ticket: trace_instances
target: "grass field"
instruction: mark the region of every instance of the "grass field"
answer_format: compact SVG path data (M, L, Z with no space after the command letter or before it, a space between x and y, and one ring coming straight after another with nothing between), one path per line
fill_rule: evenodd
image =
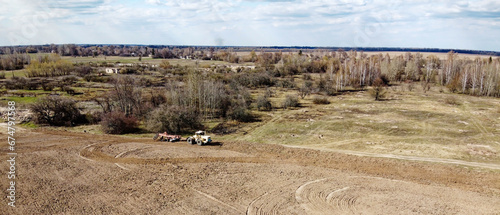
M411 92L407 90L407 86L394 86L387 91L387 99L383 101L374 101L367 91L352 92L329 98L331 104L325 105L312 105L312 95L301 101L303 107L292 110L285 110L278 109L268 112L260 112L262 121L249 124L236 133L222 138L273 144L281 144L314 148L359 151L375 153L428 157L432 157L498 163L500 159L498 155L500 151L500 99L467 96L441 92L440 88L436 87L426 94L418 87ZM275 98L271 98L272 105L277 107L285 95L293 92L277 92Z
M171 65L190 66L194 67L198 62L198 66L222 65L239 65L221 61L194 60L190 59L154 59L150 57L142 57L141 61L139 61L139 57L128 57L110 56L104 57L100 56L95 58L91 57L64 57L62 58L70 61L74 63L83 63L94 62L101 63L105 62L110 63L146 63L158 65L164 60L168 61ZM247 63L245 64L238 64L241 65L251 65L251 63Z

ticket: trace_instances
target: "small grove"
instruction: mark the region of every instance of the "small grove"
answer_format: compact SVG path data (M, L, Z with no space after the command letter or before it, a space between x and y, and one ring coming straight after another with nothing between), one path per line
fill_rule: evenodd
M393 84L403 82L420 84L424 93L433 86L445 86L450 92L481 96L500 97L500 59L486 58L467 59L450 52L444 61L433 55L424 58L421 54L408 53L395 57L380 54L369 56L362 52L350 51L282 53L278 52L262 52L257 54L253 51L247 56L240 56L229 50L214 52L210 49L203 52L212 54L212 60L220 60L235 63L246 62L256 66L252 67L240 66L235 69L222 64L185 66L173 65L164 59L158 66L146 63L120 67L120 74L107 75L101 69L116 65L102 62L72 63L56 54L28 57L18 54L2 55L3 62L15 61L8 68L24 68L26 77L5 78L5 72L2 72L4 94L20 91L27 93L31 91L42 91L47 93L30 106L36 123L58 126L72 126L80 124L100 124L103 132L112 134L133 133L141 128L151 132L160 132L181 133L203 128L206 121L210 120L250 122L256 119L255 111L268 111L278 108L288 109L300 106L300 100L314 93L313 104L329 104L328 98L349 90L364 90L368 88L375 100L380 100L384 95L384 87ZM269 99L273 94L272 88L286 90L290 93L282 99L281 104L273 105ZM203 58L207 61L207 56L192 50L183 53L192 54L192 59ZM251 89L260 89L258 95L252 95ZM153 55L161 55L161 50Z

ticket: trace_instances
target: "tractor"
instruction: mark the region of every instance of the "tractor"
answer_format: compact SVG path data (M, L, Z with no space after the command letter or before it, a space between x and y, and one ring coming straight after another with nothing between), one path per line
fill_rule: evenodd
M157 133L153 138L153 140L163 141L172 142L179 141L181 140L181 136L179 135L170 135L166 132L162 133Z
M193 145L193 144L204 145L208 143L212 142L211 137L207 135L205 135L205 131L198 131L194 133L196 134L192 136L187 138L187 142Z

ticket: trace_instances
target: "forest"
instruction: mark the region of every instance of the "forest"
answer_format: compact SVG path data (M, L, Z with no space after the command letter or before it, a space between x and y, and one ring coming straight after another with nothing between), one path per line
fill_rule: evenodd
M259 120L259 112L300 107L301 99L314 95L314 104L328 103L329 98L351 91L369 91L375 100L383 101L386 87L405 83L411 91L418 85L424 94L433 87L445 88L451 93L465 94L473 96L500 97L500 59L489 56L464 57L452 51L440 57L436 55L409 52L393 56L388 53L350 50L303 49L292 51L255 49L243 51L239 49L215 47L175 47L153 48L145 46L102 46L50 45L29 47L3 47L0 64L3 97L35 97L28 106L34 114L33 121L40 125L71 126L82 124L100 124L104 133L129 133L141 130L153 132L187 132L203 127L209 120L248 122ZM279 102L269 101L277 90L291 92ZM119 68L119 74L107 74L105 68ZM180 65L187 62L192 64Z

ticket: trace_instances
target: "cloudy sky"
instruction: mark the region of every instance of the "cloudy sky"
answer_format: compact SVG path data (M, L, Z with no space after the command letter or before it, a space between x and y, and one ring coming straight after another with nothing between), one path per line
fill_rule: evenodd
M55 44L71 43L82 44L152 44L175 45L225 45L248 46L335 46L358 47L410 47L467 49L500 51L500 0L463 1L443 0L412 0L400 1L378 0L335 0L331 1L319 0L154 0L121 1L109 0L0 0L0 45Z

